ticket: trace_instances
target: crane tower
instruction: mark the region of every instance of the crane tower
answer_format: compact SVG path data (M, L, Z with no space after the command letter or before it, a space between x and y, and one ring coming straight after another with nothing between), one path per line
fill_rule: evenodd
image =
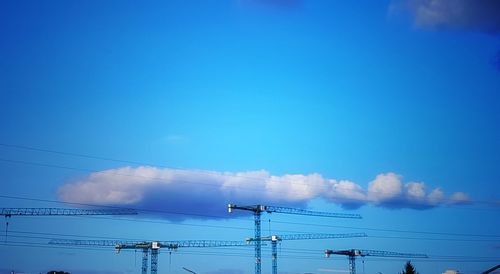
M261 274L261 216L262 212L273 213L292 214L297 215L318 216L323 217L348 218L361 219L361 216L357 214L347 214L339 213L323 212L319 212L293 208L261 205L240 206L233 204L228 204L228 212L231 213L235 210L240 210L249 211L253 212L254 216L254 229L255 237L254 235L255 246L255 274Z
M281 236L275 235L260 238L260 241L270 241L272 246L272 274L277 274L277 243L283 240L303 240L322 239L343 238L364 237L368 236L364 233L359 233L337 234L329 234L320 233L316 234L302 234L280 235ZM256 239L252 238L248 238L246 242L256 242Z
M178 248L193 247L219 247L242 246L248 246L248 243L244 241L229 241L207 240L196 240L174 241L152 241L132 242L112 240L81 240L59 239L52 239L48 244L59 245L86 246L109 247L114 247L117 253L124 249L142 250L143 254L142 259L141 274L147 274L149 255L151 252L151 274L158 274L158 258L159 250L163 248L170 250L177 250Z
M374 256L375 257L390 257L413 258L428 258L428 256L424 254L406 253L393 252L389 251L369 250L360 250L356 249L344 250L339 250L335 251L326 249L325 252L325 257L330 257L330 255L343 255L348 256L349 262L349 268L350 274L356 274L356 268L355 261L356 257Z

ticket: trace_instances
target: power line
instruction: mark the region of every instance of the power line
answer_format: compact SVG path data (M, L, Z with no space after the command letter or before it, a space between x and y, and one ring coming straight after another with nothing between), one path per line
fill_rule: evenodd
M500 259L498 256L480 256L458 255L434 255L430 254L427 258L423 258L423 260L431 259L436 260L450 259L454 260L471 259L494 260ZM188 248L180 249L175 252L180 253L186 253L190 252L195 253L202 252L209 253L207 252L220 253L215 250L219 250L244 251L254 251L250 249L238 247L218 247L214 249L205 247L198 247L194 248ZM280 249L280 250L284 251L285 255L289 253L292 254L294 253L299 254L323 254L324 250L313 250L309 249L289 248L285 247ZM9 241L6 243L15 244L34 244L42 246L55 247L47 243L19 241ZM78 247L71 247L76 249L99 249L97 250L105 249L109 249L109 247L98 247L80 246ZM399 258L364 258L367 260L374 260L379 259L384 260L397 259ZM69 247L71 246L55 246L62 248ZM208 249L211 251L202 251Z
M413 237L393 236L375 236L371 235L373 236L367 236L370 238L391 239L396 239L413 240L417 240L422 241L420 240L435 241L445 241L458 242L462 241L467 242L492 242L492 240L490 239L458 239L454 238L450 239L436 238ZM500 240L500 239L496 239L496 240Z
M273 221L273 223L289 224L298 225L312 226L323 227L340 228L355 229L375 231L388 232L410 233L419 234L425 234L453 236L462 236L485 237L500 237L500 235L496 234L473 234L461 233L439 232L423 231L409 230L387 229L365 227L343 226L337 225L315 224L307 223L291 222L283 221Z
M15 230L10 232L14 234L31 235L38 235L49 236L44 238L54 239L56 237L72 237L90 239L110 239L114 240L135 241L156 241L159 239L144 239L117 237L109 237L90 235L73 234L51 233L38 232L24 231L17 231ZM368 238L393 239L418 240L420 241L425 240L439 241L458 242L462 241L471 242L491 242L497 239L458 239L454 238L450 239L442 238L436 238L414 237L392 236L369 235ZM282 232L295 233L303 233L305 234L310 232L298 231L284 231ZM11 237L23 237L14 235ZM224 228L223 226L219 228ZM250 230L249 228L245 230Z
M488 234L453 233L447 232L418 231L414 230L383 229L377 228L331 225L295 222L279 221L272 221L276 223L298 225L334 228L340 228L364 230L386 232L410 233L415 234L441 235L450 236L477 237L500 237L500 235ZM219 228L228 229L245 230L249 231L253 229L245 227L224 226L203 224L204 225L198 224L174 223L170 222L149 220L136 219L117 217L101 217L81 216L78 218L84 218L103 219L124 221L167 224L176 225ZM16 196L0 195L0 198L4 198L25 200L46 202L68 204L74 204L82 206L99 206L97 205L66 202L44 199L22 197ZM226 220L227 218L219 216L214 216L208 215L171 212L160 210L154 210L135 208L128 207L130 209L139 211L171 214L175 214L191 216L216 218ZM283 230L275 230L276 232L299 233L304 233L303 231ZM123 207L108 206L112 208L121 208Z
M6 246L39 248L58 249L83 250L86 251L102 251L109 252L110 248L92 247L82 247L60 246L55 246L35 242L15 241L14 242L0 243L0 246ZM192 249L186 250L179 250L175 252L180 255L199 255L203 256L242 257L252 258L252 254L238 252L239 249L234 252L228 252L226 248L216 248L209 251L204 251ZM412 261L427 262L497 262L499 258L497 257L483 257L461 256L435 257L428 256L430 258L420 259L412 259ZM285 253L280 257L284 259L319 260L323 261L325 260L322 256L322 252L318 252L318 256L305 256L290 255ZM365 258L365 261L405 261L408 259L402 258ZM341 261L340 257L337 261ZM129 252L133 252L131 249ZM249 249L248 251L253 251Z
M96 173L104 173L108 170L100 170L84 168L79 168L67 166L51 164L33 162L0 158L0 161L12 163L30 165L53 168L63 169ZM127 174L118 172L113 172L113 176L117 176L132 177L159 181L163 181L166 179L161 177L145 176L131 174ZM497 211L496 209L490 208L482 208L476 207L474 208L466 207L462 204L446 204L440 206L443 208L448 208L453 207L470 210L491 211ZM175 182L180 182L188 184L200 185L204 186L217 188L222 186L219 184L214 184L201 182L197 182L189 180L183 180L177 178ZM251 192L255 192L259 193L263 191L262 188L255 188L239 186L230 186L233 188ZM498 201L487 201L475 200L470 202L469 206L475 203L479 203L488 204L495 207L499 205ZM343 201L350 201L354 203L363 203L370 202L347 197L338 197ZM224 174L221 176L230 177L241 177L257 181L261 181L261 179L250 177L245 177L241 175L233 174ZM265 191L273 193L282 194L280 191L269 189ZM311 184L296 182L294 182L295 185L300 185L311 186ZM442 198L443 201L447 201L454 202L455 200L448 198ZM190 172L186 170L182 170L170 169L177 172ZM266 179L268 181L277 181L271 177ZM336 189L341 189L344 187L337 184ZM295 191L290 192L300 194L303 192ZM371 191L371 193L382 193L375 191ZM211 174L218 174L214 172L207 172ZM72 204L78 204L77 202ZM348 190L350 189L344 188Z
M140 162L135 161L123 160L111 158L92 155L86 154L67 152L52 150L46 149L27 146L24 146L12 144L0 143L0 146L26 150L41 152L70 156L84 158L99 160L115 162L120 163L124 163L142 165L149 165L154 166L154 164L147 164ZM158 166L160 165L155 165Z
M0 146L11 148L47 153L83 158L106 161L131 164L145 166L153 166L172 170L178 172L195 172L213 175L220 175L219 172L195 169L189 170L172 167L168 166L129 160L119 159L109 157L97 156L88 154L69 152L26 146L16 145L14 144L0 143ZM0 159L2 161L12 162L25 164L38 165L49 167L69 169L90 172L103 172L101 171L87 169L70 167L57 165L38 163L6 159ZM224 174L224 176L231 177L244 178L250 180L260 181L262 179L240 174ZM499 201L474 200L473 203L482 203L497 206L499 205ZM187 183L210 185L214 184L207 184L196 182L191 182L183 181ZM310 186L310 184L305 183L295 182L295 184L300 184ZM454 201L453 199L447 199L443 198L443 200ZM350 200L349 198L341 198L344 200ZM359 202L356 198L351 200ZM249 189L247 190L258 191L255 189ZM273 178L269 178L268 180L273 180ZM150 178L154 180L158 178ZM336 187L340 188L343 186L338 186ZM135 175L133 176L142 177ZM126 176L128 175L120 174Z
M46 238L52 239L55 237L53 236L62 237L72 237L83 238L104 239L116 240L133 241L147 241L147 239L128 238L120 237L114 237L90 235L72 234L55 233L39 232L25 231L11 230L13 231L9 231L9 233L27 235L25 234L32 235L40 235L49 236Z
M450 238L437 238L393 236L367 235L368 238L396 239L417 240L447 241L487 242L499 240L500 235L474 234L462 234L454 233L418 231L393 230L377 229L370 229L370 230L377 231L407 233L412 233L453 236L476 237L490 237L493 239L472 239L468 238L464 239ZM133 219L127 218L107 217L79 216L77 217L84 218L102 219L119 220L137 222L156 223L172 225L204 227L209 227L213 228L230 229L253 231L253 229L246 227L222 226L214 225L183 223L175 223L158 221ZM313 232L294 230L284 230L274 229L274 233L297 233L312 234ZM365 228L347 227L348 228L363 230L369 230ZM309 226L314 226L314 224L309 224ZM292 221L287 223L294 224Z
M63 204L81 206L87 206L104 208L125 209L133 209L137 211L146 212L159 213L177 215L181 215L201 217L207 218L220 219L229 219L224 217L212 215L187 213L152 209L138 208L118 206L102 205L93 204L85 203L70 202L53 200L37 198L32 198L16 196L4 195L0 195L0 198L4 198L22 200L36 201L41 202L45 202Z
M180 255L202 256L221 257L225 257L252 258L251 254L239 252L243 250L247 251L251 251L240 248L229 248L223 251L190 251L182 251L176 252ZM288 248L283 248L283 252L281 252L281 258L284 260L323 260L317 254L322 254L321 250L315 250L311 252L305 252L301 250ZM449 256L433 256L424 262L471 262L494 262L499 259L495 257ZM33 244L27 245L32 242L14 242L22 244L11 244L13 243L6 244L11 246L34 247ZM51 248L38 243L35 243L37 248ZM85 248L82 250L88 251L97 250L90 248ZM83 248L65 248L76 250ZM99 249L99 251L105 251L105 249ZM295 254L301 254L299 255L293 255ZM370 261L376 261L375 259ZM309 254L312 256L307 256Z

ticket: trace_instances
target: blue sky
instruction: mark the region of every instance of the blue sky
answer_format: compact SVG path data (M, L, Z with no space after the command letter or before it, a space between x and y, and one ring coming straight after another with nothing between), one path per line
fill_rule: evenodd
M464 273L476 273L498 263L500 255L499 215L500 147L500 68L495 65L500 47L500 9L496 1L364 1L355 4L347 1L257 0L233 0L229 1L158 1L143 3L128 1L5 1L0 4L0 172L3 186L0 198L3 207L64 207L66 202L132 207L160 212L143 211L138 217L122 218L31 217L10 219L7 239L2 235L0 271L35 273L56 269L82 273L138 273L140 253L114 254L113 250L64 249L45 245L50 238L108 238L162 240L205 239L242 240L253 235L252 217L241 214L238 218L225 214L227 202L246 204L264 203L328 211L362 214L363 220L328 219L274 214L263 216L263 234L367 232L368 238L282 242L279 273L346 273L347 258L323 258L323 249L371 249L430 254L430 259L414 261L420 273L440 273L447 269L458 269ZM170 255L165 251L160 254L160 273L186 273L182 267L206 273L253 273L253 249L181 250ZM401 270L405 260L365 258L365 273L393 273ZM264 248L263 272L270 273L269 247Z

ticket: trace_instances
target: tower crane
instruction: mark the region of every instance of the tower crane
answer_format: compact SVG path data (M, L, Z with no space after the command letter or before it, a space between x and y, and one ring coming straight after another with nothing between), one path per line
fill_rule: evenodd
M255 243L255 274L261 274L261 215L263 212L272 213L293 214L298 215L316 216L325 217L346 218L361 219L361 216L357 214L347 214L339 213L323 212L319 212L293 208L285 207L272 206L260 205L240 206L233 204L228 204L228 212L231 213L235 210L240 210L249 211L253 212L254 216L254 229L255 237L254 235Z
M165 248L169 250L177 250L178 248L191 247L197 247L201 248L206 247L218 247L241 246L248 246L248 243L244 241L229 241L207 240L196 240L174 241L153 241L133 242L113 240L81 240L59 239L54 239L48 242L54 245L64 245L83 246L112 247L114 246L117 253L124 249L142 250L143 254L142 258L141 273L143 274L147 274L149 251L151 251L151 274L157 274L158 270L158 254L160 248Z
M260 241L270 241L272 246L272 274L277 274L277 243L283 240L301 240L322 239L343 238L364 237L368 236L364 233L359 233L337 234L329 234L320 233L316 234L301 234L279 235L275 235L263 237L260 238ZM256 239L252 238L248 238L246 242L256 242Z
M369 250L360 250L356 249L344 250L339 250L335 251L326 249L325 252L325 257L330 257L330 255L343 255L348 256L349 262L349 268L350 274L355 274L356 270L355 261L356 257L374 256L375 257L390 257L413 258L428 258L427 254L403 253L389 251Z
M8 219L14 216L73 216L96 215L135 215L138 213L134 210L130 209L111 208L107 209L85 209L63 208L0 208L0 216L5 216L6 222L6 228L5 233L7 238L8 225L9 225Z

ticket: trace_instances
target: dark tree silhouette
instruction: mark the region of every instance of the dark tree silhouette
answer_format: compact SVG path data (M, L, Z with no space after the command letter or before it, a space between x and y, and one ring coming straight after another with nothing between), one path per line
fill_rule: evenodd
M412 264L411 261L407 261L405 265L404 269L401 274L418 274L418 273L415 268Z

